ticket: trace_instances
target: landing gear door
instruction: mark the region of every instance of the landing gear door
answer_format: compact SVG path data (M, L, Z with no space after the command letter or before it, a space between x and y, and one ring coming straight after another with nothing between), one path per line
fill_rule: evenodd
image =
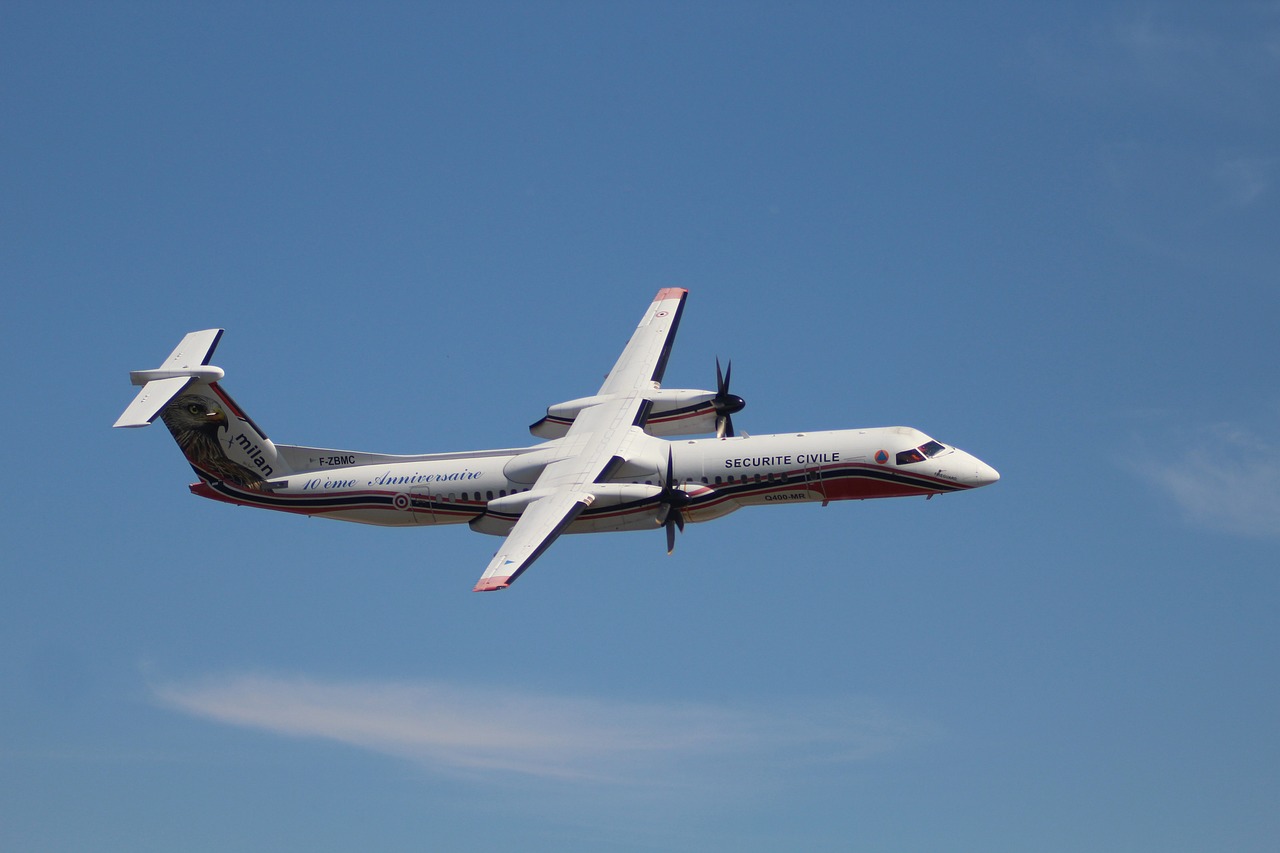
M806 470L806 489L821 499L823 506L827 505L829 501L822 478L822 473L821 468L815 465L810 465Z

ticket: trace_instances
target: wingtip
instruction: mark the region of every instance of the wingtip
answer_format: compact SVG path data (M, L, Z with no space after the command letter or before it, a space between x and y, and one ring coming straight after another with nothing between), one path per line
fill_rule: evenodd
M505 576L501 577L496 577L482 578L473 589L473 592L479 592L494 591L508 588L510 585L511 576Z

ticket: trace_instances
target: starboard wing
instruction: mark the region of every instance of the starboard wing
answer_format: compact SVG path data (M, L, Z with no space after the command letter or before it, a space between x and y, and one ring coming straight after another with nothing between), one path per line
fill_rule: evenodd
M523 512L472 591L492 591L506 588L548 548L560 534L591 502L592 494L564 489L535 500Z
M630 445L642 431L633 427L646 405L638 393L608 400L584 410L560 444L564 455L547 465L534 484L530 494L539 495L525 509L473 590L490 591L507 588L518 575L530 566L595 498L593 487L626 458Z

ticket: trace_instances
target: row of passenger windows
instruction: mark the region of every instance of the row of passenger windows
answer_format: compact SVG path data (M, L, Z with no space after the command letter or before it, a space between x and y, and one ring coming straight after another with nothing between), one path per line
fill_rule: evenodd
M462 501L473 500L478 501L495 499L495 493L491 490L484 492L484 496L482 499L482 493L478 491L473 493L463 492L459 496L455 497L455 493L449 493L448 500L458 500ZM496 496L501 497L506 497L509 491L501 488ZM529 489L512 489L509 493L513 495L525 491L529 491Z
M781 481L783 476L770 473L763 475L758 473L754 475L744 475L737 477L728 474L727 478L719 476L712 478L704 476L700 478L701 483L708 485L715 485L753 482L757 483ZM645 480L644 485L656 485L652 480ZM689 480L681 484L686 484L693 481ZM634 485L640 481L633 481Z
M781 475L775 475L774 473L762 474L757 473L753 475L744 475L737 477L730 475L726 477L718 476L711 478L705 476L700 478L702 484L713 485L744 483L767 483L778 482L783 479ZM490 490L482 493L478 491L473 493L463 492L456 499L462 501L472 500L477 501L490 501L495 499L495 493ZM508 491L503 489L498 491L497 496L504 497L508 496ZM509 494L516 494L529 489L512 489ZM645 485L656 485L652 480L646 480ZM450 494L448 499L455 500L454 495Z

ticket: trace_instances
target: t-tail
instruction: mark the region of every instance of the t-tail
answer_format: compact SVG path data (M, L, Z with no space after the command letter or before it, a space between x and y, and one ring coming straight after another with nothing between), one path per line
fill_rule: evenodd
M133 401L115 423L114 427L145 427L160 417L201 480L210 485L261 492L269 489L268 480L289 473L288 467L276 447L218 384L225 374L223 370L209 363L223 330L211 329L188 333L158 369L130 372L131 383L142 387Z

